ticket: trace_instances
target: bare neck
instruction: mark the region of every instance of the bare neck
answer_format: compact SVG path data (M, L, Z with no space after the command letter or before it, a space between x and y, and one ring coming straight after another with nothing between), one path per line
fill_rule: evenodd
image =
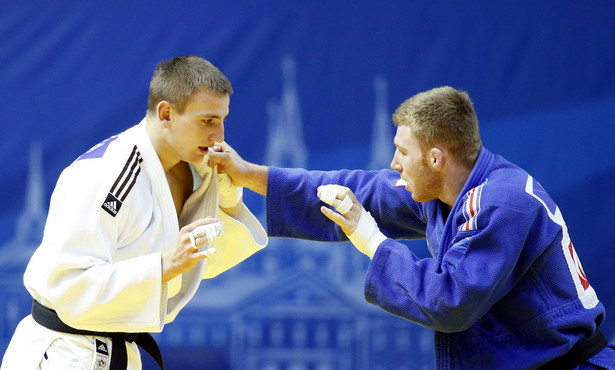
M449 209L452 209L464 186L472 170L471 168L458 164L454 164L447 169L447 173L444 177L445 180L443 186L442 193L439 198L443 202L449 206Z
M147 132L162 165L165 173L167 173L180 162L170 149L164 135L164 123L154 117L146 116L146 124Z

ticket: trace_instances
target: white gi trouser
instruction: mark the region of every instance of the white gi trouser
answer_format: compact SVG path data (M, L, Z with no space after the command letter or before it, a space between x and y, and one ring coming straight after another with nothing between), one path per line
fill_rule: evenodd
M95 340L98 339L106 344L109 351L113 351L110 338L67 334L54 331L46 328L35 322L30 314L20 322L8 348L3 363L20 364L18 369L5 369L9 370L30 369L51 370L109 369L110 356L106 358L99 358L95 349ZM135 343L125 342L127 352L128 364L127 370L140 370L142 367L139 349ZM28 342L27 352L19 352L11 349L11 344ZM104 367L96 362L101 360L107 360Z

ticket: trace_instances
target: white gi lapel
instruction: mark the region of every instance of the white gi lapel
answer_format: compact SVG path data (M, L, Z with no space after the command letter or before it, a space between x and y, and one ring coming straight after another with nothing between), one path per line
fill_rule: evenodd
M190 270L181 275L181 287L176 295L168 299L166 323L172 321L178 313L194 295L200 284L201 279L214 277L236 265L267 245L268 239L265 230L256 218L242 202L240 216L236 219L219 210L219 185L217 168L208 168L206 159L199 165L194 165L193 170L198 173L202 183L198 184L199 179L195 177L195 190L185 202L179 217L179 226L182 227L207 216L218 217L224 224L224 234L214 240L213 245L219 252L208 258L200 261Z
M191 167L199 176L193 176L195 183L195 190L187 199L181 211L179 219L179 224L180 228L197 220L206 216L217 217L219 201L218 192L218 181L212 181L212 177L217 179L217 168L208 167L205 161L199 165ZM200 185L197 181L201 181Z
M186 202L180 216L180 228L201 218L210 216L219 218L224 224L224 234L213 241L213 246L217 248L218 252L204 261L205 266L201 273L202 278L212 278L231 268L247 258L257 251L265 247L268 241L266 234L262 226L245 205L241 204L241 212L238 220L219 210L219 183L217 167L207 167L207 158L200 164L192 167L202 180L201 184L197 185L198 177L195 181L196 189ZM185 273L183 279L187 278Z
M209 216L216 217L218 212L218 182L212 180L217 174L217 169L208 167L205 160L200 165L196 166L191 165L191 169L199 176L193 176L195 183L195 189L185 202L179 217L179 224L180 228L189 224L199 219ZM175 278L169 283L170 297L167 303L167 315L166 322L172 321L179 312L195 294L200 284L207 260L207 259L198 262L194 267ZM174 286L180 281L181 285L177 294L173 294Z

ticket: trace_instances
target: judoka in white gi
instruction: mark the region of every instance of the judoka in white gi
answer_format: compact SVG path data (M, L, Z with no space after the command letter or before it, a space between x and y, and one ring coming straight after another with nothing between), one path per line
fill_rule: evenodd
M230 268L266 246L267 238L264 229L242 202L242 189L234 186L227 175L207 166L208 154L224 141L224 121L229 112L231 83L215 66L199 57L183 56L161 62L152 76L146 117L137 125L100 143L82 155L62 172L52 196L43 239L27 266L23 280L38 309L72 328L89 332L136 333L162 331L165 324L171 322L194 295L202 279L213 277ZM112 369L118 366L111 361L115 350L111 338L103 335L69 334L49 329L29 315L18 326L2 361L2 369ZM141 369L141 360L137 344L123 340L119 343L126 346L127 369Z

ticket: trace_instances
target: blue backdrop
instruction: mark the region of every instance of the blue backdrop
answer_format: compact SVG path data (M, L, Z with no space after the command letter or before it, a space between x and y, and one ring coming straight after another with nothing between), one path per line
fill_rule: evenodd
M615 114L615 3L610 0L585 2L489 1L283 1L279 0L211 2L203 1L95 2L91 1L0 1L0 101L2 105L0 221L0 354L4 353L16 324L29 311L30 301L21 279L25 265L41 238L49 198L61 170L92 145L137 123L144 116L150 77L158 61L182 54L196 54L213 62L231 79L235 92L226 129L227 140L248 160L266 164L320 169L388 167L393 150L390 114L401 102L415 93L444 84L469 91L478 113L485 146L527 169L550 193L560 206L589 280L608 310L604 331L615 340L615 297L610 270L615 260L615 230L610 212L615 204L615 156L611 151L615 136L612 118ZM200 292L184 312L157 337L170 369L428 369L433 367L431 333L421 327L387 314L363 301L362 282L368 261L349 244L329 244L276 239L263 251L235 269L201 285ZM262 214L263 198L246 191L246 201L256 214ZM423 242L407 244L420 256L427 256Z

